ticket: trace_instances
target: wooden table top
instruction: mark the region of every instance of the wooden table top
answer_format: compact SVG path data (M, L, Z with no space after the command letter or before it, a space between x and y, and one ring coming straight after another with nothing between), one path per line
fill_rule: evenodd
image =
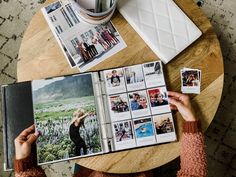
M202 71L201 90L201 94L191 96L194 105L198 116L201 119L203 130L206 130L214 117L220 101L223 87L224 72L223 67L223 60L218 39L208 19L192 0L175 0L182 10L190 17L204 34L195 42L176 57L169 63L164 66L165 77L167 82L167 86L168 90L176 91L180 92L181 85L180 76L180 69L185 67L192 68L197 68ZM77 73L79 69L71 69L66 61L62 52L47 24L40 10L32 19L25 33L19 52L19 60L17 64L17 71L18 81L23 81L62 75ZM76 160L77 163L91 169L113 173L130 173L144 171L158 167L169 162L179 156L180 142L182 127L182 118L178 112L174 116L177 133L178 141L172 143L153 146L92 157L84 158ZM112 19L112 21L127 44L126 48L103 62L92 68L91 71L96 70L120 66L124 66L156 60L158 58L144 42L141 38L117 11ZM53 2L48 0L47 3Z

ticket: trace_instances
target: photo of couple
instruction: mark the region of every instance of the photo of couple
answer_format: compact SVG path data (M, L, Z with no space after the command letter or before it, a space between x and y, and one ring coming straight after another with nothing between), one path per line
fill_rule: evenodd
M200 73L199 70L185 70L183 71L182 72L182 86L186 87L190 87L199 86L200 84L200 78L199 80L200 76L199 78Z
M133 135L131 121L124 121L122 122L118 122L113 124L113 126L115 133L116 142L119 142L127 140L133 139Z
M129 94L131 109L133 111L144 109L147 109L148 108L148 104L147 97L145 93L145 91L143 92L137 92L131 93Z
M167 93L162 91L161 90L157 88L158 89L152 89L148 90L149 97L151 106L152 107L160 106L164 105L168 105L167 97Z

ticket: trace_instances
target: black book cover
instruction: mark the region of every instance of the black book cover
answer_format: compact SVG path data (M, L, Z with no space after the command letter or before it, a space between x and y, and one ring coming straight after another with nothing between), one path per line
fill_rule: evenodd
M4 151L5 169L8 170L13 169L13 161L15 153L14 142L14 140L22 131L23 130L28 127L34 123L33 114L32 95L31 86L31 82L24 82L22 83L12 84L5 86L1 87L2 95L1 93L2 99L2 103L3 133Z

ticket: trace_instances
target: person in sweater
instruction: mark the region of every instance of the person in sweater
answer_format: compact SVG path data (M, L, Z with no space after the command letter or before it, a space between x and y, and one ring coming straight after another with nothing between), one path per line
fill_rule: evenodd
M183 127L183 134L181 140L181 148L180 155L181 165L180 163L181 169L177 173L177 177L207 177L207 162L204 144L204 137L200 127L200 121L196 117L193 110L189 97L186 95L175 92L168 91L169 98L169 102L172 110L179 111L182 116L184 120ZM35 129L34 125L24 130L15 140L15 148L16 152L15 157L15 177L47 177L41 167L37 166L35 157L31 153L31 146L36 140L39 136L39 133ZM111 174L100 172L95 171L82 167L81 167L80 171L73 176L76 177L153 177L152 171L145 172L141 173L131 174Z

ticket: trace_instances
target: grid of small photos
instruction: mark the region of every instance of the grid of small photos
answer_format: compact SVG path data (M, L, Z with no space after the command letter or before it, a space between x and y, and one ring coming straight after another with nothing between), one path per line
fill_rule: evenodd
M106 70L103 72L105 80L106 88L108 95L109 110L112 124L112 130L115 141L115 148L116 150L148 145L172 141L176 140L175 130L172 115L168 101L168 97L166 88L164 78L161 62L151 62L148 63L121 68Z

